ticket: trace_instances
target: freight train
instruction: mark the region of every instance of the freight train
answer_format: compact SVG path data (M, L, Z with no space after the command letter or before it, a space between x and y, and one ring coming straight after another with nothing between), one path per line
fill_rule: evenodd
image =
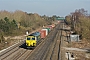
M37 46L37 44L40 40L45 38L54 27L51 25L52 26L48 26L44 28L43 28L40 30L36 32L29 34L26 38L26 42L25 43L27 48L33 48Z

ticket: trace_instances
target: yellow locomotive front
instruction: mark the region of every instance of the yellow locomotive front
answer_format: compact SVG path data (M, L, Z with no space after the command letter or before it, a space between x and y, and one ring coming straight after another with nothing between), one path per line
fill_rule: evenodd
M38 44L37 43L40 39L40 33L38 32L34 32L36 33L33 33L27 36L26 39L26 44L27 48L30 47L28 48L34 47Z
M35 47L36 45L36 40L35 36L27 36L26 39L26 46L29 47Z

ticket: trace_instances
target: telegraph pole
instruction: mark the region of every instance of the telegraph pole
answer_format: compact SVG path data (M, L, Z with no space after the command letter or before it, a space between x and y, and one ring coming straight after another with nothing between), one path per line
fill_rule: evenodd
M74 30L76 26L76 16L74 15L72 15L71 20L71 30Z

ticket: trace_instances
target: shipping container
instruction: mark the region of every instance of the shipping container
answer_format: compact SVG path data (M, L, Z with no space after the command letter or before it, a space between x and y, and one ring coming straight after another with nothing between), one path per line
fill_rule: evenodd
M39 30L40 34L41 34L41 38L45 38L46 36L46 30Z
M49 33L51 29L49 28L45 28L48 30L48 34Z
M46 30L46 36L47 36L49 32L48 29L44 28L41 30Z

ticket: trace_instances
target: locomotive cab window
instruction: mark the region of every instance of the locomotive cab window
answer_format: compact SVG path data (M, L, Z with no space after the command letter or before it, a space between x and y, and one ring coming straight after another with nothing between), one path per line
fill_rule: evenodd
M32 40L35 40L35 38L32 38Z
M30 38L27 38L27 40L30 40Z

